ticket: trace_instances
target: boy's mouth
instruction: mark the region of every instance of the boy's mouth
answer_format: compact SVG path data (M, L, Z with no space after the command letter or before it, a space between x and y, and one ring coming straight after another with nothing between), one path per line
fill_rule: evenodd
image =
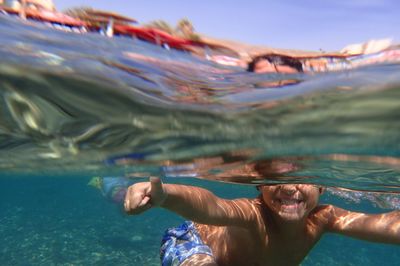
M290 198L278 198L277 200L280 205L286 210L292 210L297 209L303 206L304 205L304 201L302 199Z
M292 199L278 199L279 203L282 205L292 205L299 204L303 201L302 200Z

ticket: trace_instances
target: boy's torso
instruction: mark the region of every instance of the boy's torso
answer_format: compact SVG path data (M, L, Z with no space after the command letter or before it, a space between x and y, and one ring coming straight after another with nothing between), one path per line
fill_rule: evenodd
M295 238L285 239L271 226L262 225L261 227L251 229L232 226L215 226L209 225L195 224L202 239L211 249L219 266L230 265L228 266L241 265L298 265L304 258L320 238L323 232L323 223L317 217L318 215L314 214L309 219L306 230Z

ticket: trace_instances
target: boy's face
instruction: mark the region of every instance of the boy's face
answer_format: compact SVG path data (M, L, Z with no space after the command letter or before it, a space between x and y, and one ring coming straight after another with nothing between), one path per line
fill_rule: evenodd
M307 217L310 212L317 206L322 189L314 185L306 184L287 184L281 185L265 186L261 187L262 196L265 203L274 214L284 221L300 221Z
M254 72L257 73L262 73L277 72L277 69L276 71L275 66L266 59L260 59L255 65Z

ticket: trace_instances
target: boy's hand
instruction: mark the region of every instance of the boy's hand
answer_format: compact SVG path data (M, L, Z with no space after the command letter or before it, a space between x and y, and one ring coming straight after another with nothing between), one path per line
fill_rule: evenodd
M125 197L124 205L125 211L129 214L139 214L147 210L153 206L160 206L165 200L167 196L163 188L163 185L159 177L150 177L150 182L137 183L129 187Z

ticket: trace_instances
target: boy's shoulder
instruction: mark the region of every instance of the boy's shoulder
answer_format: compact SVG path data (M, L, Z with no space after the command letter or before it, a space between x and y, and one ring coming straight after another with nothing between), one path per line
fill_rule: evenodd
M261 198L261 196L259 196L255 198L239 198L233 199L230 201L235 202L240 202L244 204L259 206L265 205Z
M312 212L313 213L329 213L335 210L337 207L333 205L329 204L320 204L314 208Z
M335 221L335 217L337 217L336 212L341 209L333 205L328 204L326 205L319 205L312 210L308 217L309 221L315 225L322 228L323 229L328 229L328 227L332 225Z

